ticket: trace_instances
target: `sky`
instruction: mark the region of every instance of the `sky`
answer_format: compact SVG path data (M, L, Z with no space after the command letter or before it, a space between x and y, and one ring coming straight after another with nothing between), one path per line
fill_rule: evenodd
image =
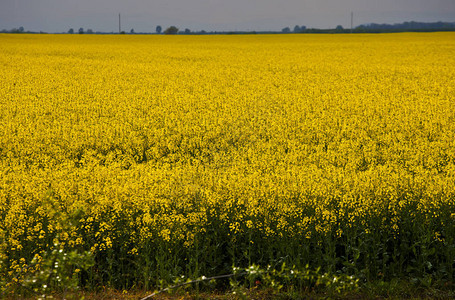
M118 32L118 14L121 14L122 30L129 32L132 28L137 32L154 32L157 25L161 25L163 29L172 25L176 26L182 30L188 28L193 31L234 31L239 30L254 31L279 31L288 25L291 29L296 25L304 25L308 28L335 28L338 24L350 29L351 11L354 15L354 26L370 23L400 23L406 21L433 22L440 21L455 22L455 0L71 0L0 0L0 30L24 27L26 31L67 32L71 27L76 31L80 28L106 32Z

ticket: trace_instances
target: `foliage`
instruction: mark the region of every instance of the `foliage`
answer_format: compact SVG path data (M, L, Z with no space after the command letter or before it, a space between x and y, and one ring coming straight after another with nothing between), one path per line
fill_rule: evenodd
M258 289L265 290L269 290L277 296L278 294L285 295L307 295L321 291L331 296L341 296L358 291L358 280L351 276L344 274L339 276L326 273L320 274L320 269L310 270L307 264L303 269L289 268L284 263L279 270L270 267L270 265L265 269L255 265L250 266L244 269L236 267L232 269L234 273L211 277L201 276L196 279L187 278L183 275L175 278L173 285L142 298L142 300L150 299L163 292L179 293L179 289L187 288L191 285L202 284L212 288L216 280L222 280L229 279L230 291L232 294L246 299L251 292Z
M270 265L265 269L258 267L260 266L253 265L245 269L234 268L234 276L230 281L231 288L235 294L239 294L246 297L248 290L261 288L262 289L271 289L275 294L283 293L290 295L294 294L299 295L313 293L320 291L327 293L331 296L339 296L358 291L358 279L345 274L339 275L335 275L328 273L320 274L320 269L312 270L307 265L300 270L294 267L290 268L283 264L279 270L270 267ZM239 281L235 275L239 274L244 275L244 282Z
M309 269L339 276L352 275L362 283L408 278L423 286L439 281L453 282L455 251L455 70L455 41L453 33L428 34L332 35L178 36L172 39L161 36L27 35L0 35L0 145L0 286L11 284L38 255L47 261L41 264L54 271L52 261L59 260L69 281L78 262L76 258L65 263L59 255L75 253L90 262L77 283L80 287L106 286L119 289L138 288L150 289L168 286L181 274L193 278L231 273L231 267L268 266L277 269L285 263L299 270Z
M174 26L171 26L167 28L164 32L164 34L177 34L179 30L178 28Z
M78 253L75 249L68 253L56 245L53 249L44 253L42 256L36 254L29 264L25 264L25 260L21 260L15 267L10 281L5 284L1 294L44 295L51 293L58 292L65 294L76 292L79 288L87 271L93 266L94 262L90 252Z

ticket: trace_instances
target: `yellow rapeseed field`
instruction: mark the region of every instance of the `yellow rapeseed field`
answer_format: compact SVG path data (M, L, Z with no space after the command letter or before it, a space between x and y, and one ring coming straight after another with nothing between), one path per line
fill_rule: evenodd
M338 270L342 264L370 278L423 271L446 278L454 275L455 232L455 33L406 33L400 34L308 35L164 36L108 35L0 35L0 279L5 285L26 280L29 273L37 272L47 252L57 248L67 251L90 251L96 263L85 275L92 283L117 287L144 286L182 274L219 275L232 265L265 264L281 261L298 266L308 264L330 270Z

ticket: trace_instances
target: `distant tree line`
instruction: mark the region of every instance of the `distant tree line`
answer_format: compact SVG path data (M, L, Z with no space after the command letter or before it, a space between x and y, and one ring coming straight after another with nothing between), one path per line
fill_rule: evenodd
M372 23L359 26L355 28L357 32L368 32L372 33L389 32L422 31L428 32L437 31L455 31L455 22L434 22L430 23L420 22L413 22L407 22L396 24L380 24Z
M448 31L455 31L455 22L436 22L428 23L411 21L413 22L407 22L395 24L381 24L373 23L360 25L352 29L352 33L377 33L414 31L419 32ZM166 34L168 35L183 34L256 34L265 33L269 34L274 33L351 33L351 28L347 29L340 25L330 29L308 28L302 25L295 25L291 30L291 27L286 27L279 31L263 31L259 32L253 31L216 31L208 32L204 30L198 31L192 31L188 28L181 30L175 26L170 26L164 29L159 24L155 29L155 34ZM65 33L72 34L114 34L114 32L95 32L91 29L84 30L81 26L77 31L71 28ZM35 32L25 31L23 26L9 30L2 30L0 33L45 33L43 32ZM129 34L138 34L134 29L130 29ZM150 32L142 32L141 34L150 34ZM121 34L126 34L126 32L122 30Z
M404 32L413 31L422 32L445 31L455 31L455 22L432 22L434 23L417 22L411 21L413 22L407 22L395 24L379 24L373 23L360 25L352 29L353 33L376 33L399 32ZM330 29L306 28L305 26L300 26L296 25L292 31L289 26L282 29L281 33L350 33L351 29L346 29L339 25L336 28Z
M22 27L16 28L14 28L10 30L2 30L1 33L25 33L25 31L24 27L20 26Z

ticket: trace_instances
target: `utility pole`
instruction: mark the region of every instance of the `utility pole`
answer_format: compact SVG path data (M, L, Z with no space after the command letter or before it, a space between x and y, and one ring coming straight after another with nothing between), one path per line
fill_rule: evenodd
M121 17L119 12L119 35L121 32Z
M353 31L353 13L351 10L351 34Z

